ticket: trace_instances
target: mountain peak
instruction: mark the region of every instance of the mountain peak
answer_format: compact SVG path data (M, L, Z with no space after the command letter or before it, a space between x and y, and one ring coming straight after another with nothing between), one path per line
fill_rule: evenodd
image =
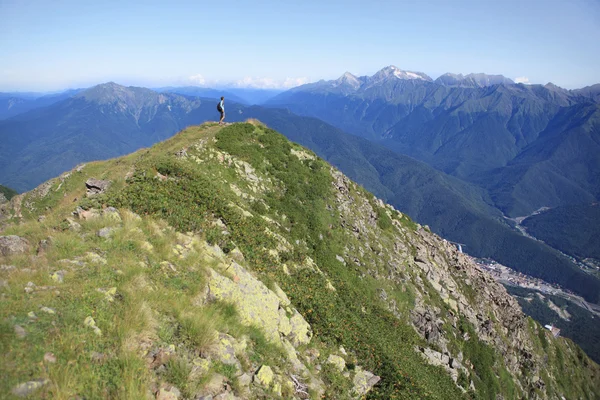
M515 82L508 78L501 75L493 75L482 73L471 73L467 75L451 73L445 73L436 79L435 82L442 85L452 87L456 86L461 87L485 87L500 84L509 85L513 85Z
M369 80L373 83L381 82L387 80L391 78L395 78L403 80L415 80L432 81L432 79L427 75L421 72L406 71L400 69L394 65L390 65L382 69L372 76Z
M116 102L123 103L130 105L133 103L143 103L158 96L165 96L150 89L132 86L128 87L120 85L114 82L109 82L100 84L83 91L74 96L76 98L81 98L91 102L95 102L101 104L111 104Z
M335 82L337 86L345 84L350 86L356 89L356 88L360 87L362 83L361 82L358 77L349 72L345 72L342 76L335 81Z

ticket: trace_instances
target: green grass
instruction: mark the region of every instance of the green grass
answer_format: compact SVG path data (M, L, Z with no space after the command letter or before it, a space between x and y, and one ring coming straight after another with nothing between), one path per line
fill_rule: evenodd
M417 224L404 215L380 207L364 189L350 184L350 215L340 214L329 165L318 159L301 160L290 151L296 146L277 133L259 124L235 124L221 129L208 125L183 131L172 139L118 161L90 164L89 172L102 176L103 169L114 172L114 183L108 194L83 203L85 207L115 206L121 210L122 222L106 219L83 221L81 233L60 229L60 223L73 210L75 197L80 198L85 173L66 180L62 188L33 206L24 223L6 230L40 240L52 235L52 246L33 265L37 273L12 273L0 312L1 349L11 349L0 371L6 378L0 387L5 393L26 377L50 377L54 385L46 391L59 399L85 394L86 398L140 398L151 381L170 382L190 397L208 377L191 381L191 360L204 355L216 339L216 331L248 339L248 348L239 360L246 366L266 364L283 373L291 369L285 351L267 340L260 327L241 325L235 307L223 301L199 306L209 266L204 240L218 244L226 253L237 247L245 255L245 265L268 286L277 282L311 326L315 337L311 346L323 348L323 354L335 353L341 344L351 353L351 365L357 364L381 377L381 381L367 396L371 399L427 399L466 398L443 369L426 364L414 347L426 345L410 324L409 314L418 296L415 280L420 276L408 261L399 267L397 279L385 278L390 272L388 253L396 240L404 240L409 258L414 256ZM502 365L502 358L491 346L477 339L472 327L461 321L462 333L445 324L448 335L453 334L451 348L462 351L473 367L468 376L460 376L463 383L473 378L479 398L519 397L513 378ZM176 346L176 354L160 373L147 368L143 356L147 342L155 349ZM348 379L323 365L328 398L343 398L350 392ZM374 211L377 221L359 239L349 232L353 223L366 218L356 210ZM587 360L568 348L553 351L552 365L563 362L571 368ZM56 285L59 295L51 289L28 297L22 289L30 279L40 285ZM559 381L561 393L578 393L586 384L581 373L575 384ZM237 385L232 366L212 363L211 371L225 375L233 386ZM397 318L380 298L380 288L396 303L402 319ZM56 353L57 365L45 366L39 362L47 350ZM31 256L16 256L8 260L19 268L31 265ZM100 337L82 323L87 316L92 316L103 333ZM110 239L97 238L96 231L105 225L116 228ZM52 281L49 274L60 268L67 270L63 285ZM21 341L13 333L15 323L21 323L30 334ZM53 208L44 223L35 222L41 206ZM423 300L449 312L439 296L431 295ZM93 351L107 355L101 362L89 362ZM87 265L61 264L60 259L85 260ZM58 311L52 316L37 311L42 304ZM89 261L88 251L100 255L107 263ZM173 250L183 240L191 240L184 253ZM186 146L188 157L179 159L172 154ZM115 288L114 302L100 291ZM35 309L39 319L30 322L26 313ZM382 251L376 258L367 243L375 249L381 244ZM321 273L305 267L312 259ZM134 174L126 181L124 175L134 166ZM475 292L466 295L473 302L478 298ZM471 340L458 339L467 330ZM247 195L239 197L232 184ZM337 255L345 256L345 264L337 260ZM460 290L466 289L457 276Z

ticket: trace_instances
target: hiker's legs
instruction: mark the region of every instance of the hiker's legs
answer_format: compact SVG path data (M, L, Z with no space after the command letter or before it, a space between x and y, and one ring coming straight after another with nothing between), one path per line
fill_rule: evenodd
M223 112L221 112L221 116L219 122L219 124L221 124L225 117L225 113Z

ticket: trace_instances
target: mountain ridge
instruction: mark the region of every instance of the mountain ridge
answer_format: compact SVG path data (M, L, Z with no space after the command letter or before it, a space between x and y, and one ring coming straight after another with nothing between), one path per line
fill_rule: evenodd
M577 110L583 107L594 108L596 104L590 94L585 96L575 91L567 91L550 85L498 84L482 87L445 86L434 82L399 81L385 82L377 86L348 91L332 86L333 81L301 87L285 92L268 102L271 107L285 107L297 114L319 118L343 130L381 144L395 151L426 162L440 170L490 190L483 182L491 180L500 168L509 167L511 162L516 162L522 152L539 148L540 154L547 153L543 146L545 131L553 130L552 123L570 129L561 120L571 113L573 121L585 123L585 115L577 115ZM556 194L547 205L532 192L522 191L518 207L502 201L496 205L510 216L526 215L544 206L554 207L571 201L564 183L560 183ZM575 171L569 171L569 163L563 162L563 170L558 169L559 181L567 182ZM581 158L593 158L593 145L588 151L584 146L578 149ZM580 182L579 192L592 193L595 189L591 183ZM505 191L508 185L498 181L493 191ZM502 199L512 194L503 193L495 197ZM529 145L539 139L539 147ZM538 176L542 181L548 177Z
M311 153L256 121L221 127L213 123L187 129L164 142L121 158L83 165L17 197L0 209L8 225L1 233L32 243L3 258L14 267L7 279L10 309L3 306L0 313L13 312L17 319L2 318L2 331L16 331L0 339L13 350L8 356L21 362L0 364L5 380L0 384L7 393L30 387L46 395L96 393L104 393L114 397L135 397L150 390L152 395L201 396L319 398L358 398L367 393L371 398L473 398L522 397L548 399L567 395L597 396L599 367L569 340L558 338L524 315L513 298L458 249L370 194ZM38 331L52 322L59 327L54 338L71 337L86 343L82 356L73 359L69 340L55 341L47 367L37 361L55 339ZM66 363L90 370L62 380ZM60 295L41 289L51 283ZM37 258L35 242L45 241ZM300 377L306 386L294 385L293 377ZM37 379L38 384L24 385L23 379ZM61 265L62 270L48 269L47 263ZM19 288L30 278L29 291ZM35 320L26 314L36 306ZM34 342L39 352L26 351ZM26 272L25 267L46 273ZM299 386L310 395L300 395Z

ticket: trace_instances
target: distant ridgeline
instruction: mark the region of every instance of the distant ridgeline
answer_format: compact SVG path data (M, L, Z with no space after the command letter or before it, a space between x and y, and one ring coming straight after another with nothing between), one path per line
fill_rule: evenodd
M136 399L154 396L159 399L193 398L380 399L521 399L600 398L600 367L569 339L554 336L522 312L516 300L456 247L373 195L312 152L253 119L225 127L212 123L190 127L165 141L123 157L81 165L0 206L0 216L7 225L0 233L1 276L0 347L11 350L2 352L0 393L41 398L79 397Z
M489 191L496 206L510 217L525 216L544 206L552 207L600 200L600 132L596 127L600 119L600 85L578 90L569 91L550 84L544 86L516 84L503 77L478 74L465 76L448 74L433 81L427 75L406 71L390 66L369 77L357 77L347 73L337 80L323 81L296 87L273 98L266 104L287 108L297 114L317 117L348 132L383 144L393 150L421 160L449 174L474 183Z

